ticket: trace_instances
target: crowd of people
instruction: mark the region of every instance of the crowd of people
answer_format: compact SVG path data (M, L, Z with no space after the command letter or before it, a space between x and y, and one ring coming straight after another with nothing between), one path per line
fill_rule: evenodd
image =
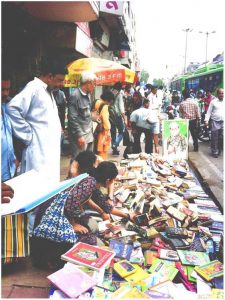
M126 214L116 209L113 205L113 187L118 171L115 165L107 160L110 150L114 156L119 154L119 146L128 130L131 134L130 143L133 143L132 153L141 153L141 135L145 134L145 152L149 154L153 152L159 153L159 140L161 117L161 112L169 112L179 105L178 116L184 119L188 119L190 132L193 139L194 151L199 150L197 134L198 124L203 113L206 124L210 123L212 133L211 149L213 157L218 157L220 149L218 145L220 133L223 129L223 89L217 89L217 97L213 97L209 90L205 96L198 94L197 99L193 98L193 94L187 90L183 90L183 101L173 98L173 94L160 87L148 84L143 88L138 81L132 85L123 85L120 81L111 87L105 88L100 98L93 102L90 97L96 87L96 76L92 73L84 71L81 75L80 85L67 100L61 89L67 70L65 66L52 60L46 60L42 63L40 76L36 77L25 86L22 91L10 99L10 77L4 73L2 78L2 203L8 203L13 196L13 190L3 182L32 169L45 172L50 182L60 182L60 150L63 142L65 130L68 129L68 135L71 148L71 159L68 171L68 178L75 177L85 172L89 175L76 185L50 200L27 215L13 215L2 217L2 262L6 263L14 261L20 257L29 255L29 238L31 243L31 254L35 263L43 267L52 265L60 262L60 255L71 247L72 242L83 241L93 244L103 244L96 236L96 225L86 212L87 206L99 213L104 221L110 218L111 213L134 221L134 216ZM55 227L56 215L62 219L67 229L68 236L63 238L51 234L50 226ZM168 152L177 145L174 134L168 142ZM67 110L68 121L67 129L65 124L65 114ZM7 241L15 239L12 248ZM184 140L179 136L181 146L184 147ZM18 231L22 235L23 239L17 239ZM105 194L101 191L101 187L107 190ZM178 136L180 130L176 130Z

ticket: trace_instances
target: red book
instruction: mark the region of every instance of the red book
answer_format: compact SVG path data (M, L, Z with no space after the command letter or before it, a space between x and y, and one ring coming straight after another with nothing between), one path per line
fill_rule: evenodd
M97 246L90 245L85 243L80 242L76 244L71 248L71 249L61 256L62 259L70 262L76 264L83 265L95 270L99 270L107 266L115 255L115 252L107 250Z

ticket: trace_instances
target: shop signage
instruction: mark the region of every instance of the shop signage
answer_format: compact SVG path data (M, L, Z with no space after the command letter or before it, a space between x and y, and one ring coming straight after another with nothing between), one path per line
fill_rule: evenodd
M100 1L100 10L101 12L105 12L110 14L114 14L122 16L123 14L123 10L124 2L122 1Z

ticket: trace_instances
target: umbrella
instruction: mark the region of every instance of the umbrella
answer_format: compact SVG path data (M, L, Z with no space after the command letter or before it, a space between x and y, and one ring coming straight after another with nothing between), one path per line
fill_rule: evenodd
M97 77L96 84L99 85L112 85L117 82L121 82L132 83L136 80L135 72L127 68L120 64L113 61L108 60L99 58L84 58L76 60L68 65L68 75L65 76L65 82L64 87L75 87L79 85L81 73L84 71L89 71L95 73Z

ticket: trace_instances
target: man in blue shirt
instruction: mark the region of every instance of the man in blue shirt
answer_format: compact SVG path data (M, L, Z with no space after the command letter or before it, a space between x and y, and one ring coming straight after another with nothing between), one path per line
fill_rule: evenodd
M10 121L6 111L6 104L9 100L10 83L10 79L2 79L2 94L1 115L1 168L1 181L3 182L10 179L10 178L14 177L16 169L16 158L14 152L12 136L12 129Z

